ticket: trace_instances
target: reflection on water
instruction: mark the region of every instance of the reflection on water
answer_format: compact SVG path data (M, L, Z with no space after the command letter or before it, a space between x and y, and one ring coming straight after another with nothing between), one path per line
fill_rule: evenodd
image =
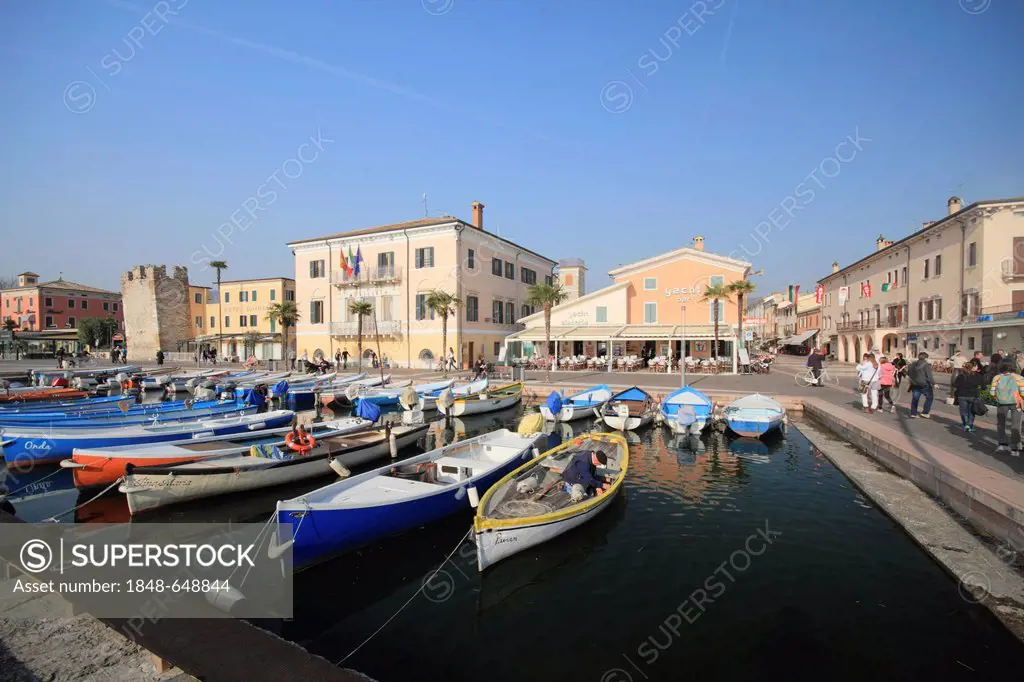
M985 609L959 599L956 584L795 430L771 441L735 440L714 431L693 442L655 426L630 435L630 469L621 497L599 517L562 537L501 562L482 576L477 572L473 544L461 541L472 523L470 513L375 544L299 573L295 582L296 616L292 621L258 623L333 661L340 661L383 624L388 625L344 664L384 682L412 679L492 680L674 680L695 672L702 680L807 679L987 679L1024 665L1022 646ZM138 521L263 521L280 498L298 495L333 479L329 476L288 487L205 501L140 517ZM428 448L517 424L522 407L433 424L421 446ZM19 512L40 519L84 501L74 490L57 490L15 503ZM122 498L114 494L86 506L74 515L77 522L123 521L128 514ZM592 420L547 426L542 449L595 428ZM740 553L750 561L742 570L733 569L722 593L706 594L707 580ZM760 555L745 555L745 540L761 531L777 534ZM694 594L702 595L699 612L685 606ZM690 622L670 619L679 612L699 614ZM628 671L631 677L606 677L613 668ZM55 497L54 509L45 512L39 505ZM394 620L387 622L411 597L410 605Z

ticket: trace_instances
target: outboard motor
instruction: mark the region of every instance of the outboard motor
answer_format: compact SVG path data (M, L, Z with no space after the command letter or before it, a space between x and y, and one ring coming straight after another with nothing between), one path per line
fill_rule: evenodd
M122 391L120 382L115 378L108 378L105 383L106 389L106 393L109 395L120 395Z
M216 393L213 387L199 386L201 387L196 387L193 394L197 402L202 401L216 400Z

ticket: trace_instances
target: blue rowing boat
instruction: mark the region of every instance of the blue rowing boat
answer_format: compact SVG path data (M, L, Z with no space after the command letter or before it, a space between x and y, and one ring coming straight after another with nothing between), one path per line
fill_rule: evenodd
M587 417L594 417L594 409L599 408L611 399L612 391L608 385L598 385L567 397L557 392L552 392L544 404L539 407L540 411L546 421L568 422Z
M41 463L56 462L70 456L75 448L94 448L159 442L254 431L285 426L294 418L294 412L282 410L258 414L239 414L189 421L152 424L136 424L103 428L64 428L4 427L1 438L11 443L4 448L8 466L28 466L28 462ZM247 408L254 413L256 408Z
M773 399L759 394L752 394L739 399L729 404L723 411L723 415L730 429L739 436L758 438L781 428L786 418L786 412L782 405Z
M132 413L115 413L101 416L83 415L42 416L38 417L21 416L0 419L0 427L52 428L75 429L102 428L138 424L188 421L219 416L226 416L249 409L256 410L255 405L251 408L240 402L230 401L224 403L197 409L184 408L165 411Z
M711 420L713 409L712 401L703 393L689 386L685 386L674 391L666 396L662 401L659 408L663 422L674 434L691 435L699 435Z
M342 480L296 498L277 502L277 552L292 547L294 566L303 566L355 548L372 541L414 529L464 510L468 512L488 488L531 456L536 456L535 436L521 437L505 428L452 444L403 461L397 466L391 465Z

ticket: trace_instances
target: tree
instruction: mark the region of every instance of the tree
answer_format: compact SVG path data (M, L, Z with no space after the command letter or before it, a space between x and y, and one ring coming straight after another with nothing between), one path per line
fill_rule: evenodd
M261 337L260 333L254 331L250 331L243 334L243 353L246 360L251 355L255 355L255 349Z
M718 285L708 285L702 297L702 301L711 301L712 303L714 326L714 345L712 353L713 359L717 362L718 357L719 327L719 317L720 301L728 300L731 294L730 288L722 283Z
M370 302L359 299L353 299L349 301L348 309L350 314L357 316L357 350L359 358L359 369L362 370L363 354L363 317L373 313L373 308Z
M745 279L732 282L728 287L730 293L736 295L737 299L738 313L738 336L742 343L743 335L743 320L745 313L744 307L746 298L755 288L755 284L748 280Z
M92 345L99 346L99 338L101 334L101 321L96 318L85 318L78 321L76 326L78 343L83 346Z
M218 322L217 326L218 334L218 343L217 352L221 355L222 347L222 343L223 317L222 313L223 293L221 290L221 280L222 270L228 269L228 265L226 261L219 260L210 262L210 267L216 269L216 275L218 302Z
M542 308L544 313L545 339L545 351L550 354L550 333L552 308L567 300L569 294L559 285L550 285L546 283L539 283L528 286L526 304ZM551 362L547 364L546 381L550 381ZM611 352L609 347L609 362Z
M284 301L271 305L266 317L267 319L280 325L282 330L282 360L286 359L289 346L288 331L290 328L296 326L301 317L297 307L293 301Z
M104 347L108 347L112 345L113 341L113 335L117 333L118 327L118 323L115 318L109 317L99 321L98 330L99 328L98 342L97 346Z
M18 328L18 323L12 318L9 317L4 320L3 325L5 329L8 333L12 333Z
M461 305L462 301L454 295L439 289L434 289L427 294L425 301L426 307L441 317L442 325L442 345L441 354L444 370L446 376L449 368L446 359L448 317L455 314L457 308Z

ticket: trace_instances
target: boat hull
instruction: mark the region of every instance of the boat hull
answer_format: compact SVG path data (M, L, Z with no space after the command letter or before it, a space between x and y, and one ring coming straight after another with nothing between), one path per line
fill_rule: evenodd
M328 453L275 462L271 466L248 469L227 466L197 473L175 472L145 473L158 467L146 467L128 474L120 489L126 494L130 511L132 515L162 507L200 499L287 484L334 473L328 463ZM390 455L390 442L384 437L379 442L338 454L335 458L347 467L356 466ZM425 425L395 438L398 450L413 445L429 428Z
M481 495L492 485L529 458L532 450L527 448L523 453L492 470L454 485L439 488L437 493L400 502L340 509L277 510L277 520L285 541L294 537L293 563L296 567L305 566L348 551L378 539L395 535L432 523L462 511L471 512L467 489L474 486Z
M741 416L730 416L726 418L727 423L731 431L740 436L744 437L759 438L771 433L781 428L783 422L783 418L761 419L754 417L745 417Z
M493 412L509 408L519 403L521 399L521 393L515 395L501 398L474 399L468 400L458 400L447 410L438 405L438 410L443 414L450 414L456 417Z
M595 403L587 405L564 405L559 411L557 415L553 414L547 405L541 405L539 409L545 421L564 422L569 422L594 416L594 410L603 408L604 403Z
M706 427L709 420L705 417L698 417L689 423L685 423L679 419L674 415L667 414L661 413L663 423L667 426L672 433L678 435L699 435Z
M618 488L600 497L597 504L570 517L553 521L544 521L517 526L475 531L475 537L479 570L483 571L488 567L513 555L549 541L587 522L607 508L614 500L618 493Z
M650 423L653 415L647 414L640 416L626 416L602 414L599 410L595 410L595 414L610 428L620 431L631 431L642 427Z

